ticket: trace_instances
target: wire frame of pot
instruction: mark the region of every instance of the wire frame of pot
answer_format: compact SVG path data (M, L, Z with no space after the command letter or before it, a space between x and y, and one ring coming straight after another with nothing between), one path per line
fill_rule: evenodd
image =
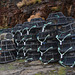
M13 51L4 51L0 52L0 63L6 63L10 62L15 61L15 57L13 53L11 52Z

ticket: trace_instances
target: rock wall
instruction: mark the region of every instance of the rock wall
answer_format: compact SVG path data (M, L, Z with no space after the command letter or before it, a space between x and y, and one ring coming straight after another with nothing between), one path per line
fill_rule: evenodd
M0 3L0 28L5 28L12 27L19 23L22 23L28 20L29 21L33 18L43 17L41 18L46 19L49 14L49 13L54 12L58 12L59 11L63 12L66 16L70 16L75 17L74 13L75 15L75 0L41 0L41 2L36 2L33 4L31 3L27 5L22 6L24 7L18 8L17 5L18 3L24 1L22 0L1 0ZM32 0L32 1L36 1L34 0ZM31 1L29 0L27 0L29 1ZM37 14L38 13L40 14Z

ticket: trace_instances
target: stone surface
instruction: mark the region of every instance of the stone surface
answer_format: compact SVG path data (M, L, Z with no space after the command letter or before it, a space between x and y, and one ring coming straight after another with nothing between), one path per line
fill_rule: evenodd
M53 75L51 74L56 75L54 74L61 75L74 75L75 73L75 68L66 67L66 68L63 67L57 63L51 63L47 65L45 65L39 61L34 61L26 63L22 61L24 60L19 61L21 60L17 60L17 61L11 63L5 64L0 64L0 75L51 75L49 74Z

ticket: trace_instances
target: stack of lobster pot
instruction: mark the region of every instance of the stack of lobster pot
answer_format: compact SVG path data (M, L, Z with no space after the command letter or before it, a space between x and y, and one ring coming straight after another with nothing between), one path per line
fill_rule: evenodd
M51 62L55 62L59 60L60 58L60 56L58 52L58 42L56 38L57 32L58 34L57 30L61 28L61 25L66 25L67 23L67 18L60 12L56 13L49 14L49 15L47 19L47 23L45 24L44 25L42 29L42 32L40 32L38 37L37 38L40 43L40 46L39 46L37 51L41 53L41 57L39 59L43 62L45 63L43 64L47 64Z
M0 63L7 63L15 60L16 54L15 45L13 37L14 36L10 33L11 31L10 27L9 29L4 29L0 35Z
M29 26L29 22L25 22L22 24L18 24L14 27L12 33L13 31L14 37L14 39L16 47L17 53L17 57L15 58L20 59L25 58L25 38L26 40L25 36L27 33L27 29ZM26 28L26 29L25 30L25 28Z
M29 31L27 35L28 39L26 41L26 54L27 58L26 56L27 61L31 61L34 60L34 61L39 59L40 55L39 51L38 53L37 50L40 44L37 39L37 35L40 31L41 33L42 28L45 23L45 21L40 18L35 18L33 19L32 19L29 25L32 26L28 31Z
M61 57L61 60L58 62L65 67L65 66L69 66L74 67L75 63L75 22L73 22L66 25L67 26L62 26L62 28L58 31L58 35L56 37L59 42L58 45L58 51Z

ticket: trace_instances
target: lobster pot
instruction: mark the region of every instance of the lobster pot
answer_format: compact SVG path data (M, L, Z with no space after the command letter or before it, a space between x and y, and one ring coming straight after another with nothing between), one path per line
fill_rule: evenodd
M60 58L58 51L58 44L57 46L58 42L57 39L55 37L57 34L57 29L53 27L55 26L52 26L48 24L47 26L47 23L45 27L44 25L42 29L43 31L38 34L37 39L40 43L40 46L39 46L37 51L40 52L41 56L40 56L39 60L43 61L42 62L47 64L51 62L55 62L59 60ZM44 28L44 29L43 30L43 28Z
M73 34L73 32L70 30L70 33L69 34L66 34L67 37L64 36L62 35L61 36L59 35L60 37L57 38L60 38L58 39L59 43L58 43L58 50L61 56L61 59L63 59L65 56L66 53L68 53L68 52L75 52L75 34ZM61 42L60 42L61 39ZM64 33L65 34L65 33ZM67 35L68 35L68 36ZM64 37L65 37L65 38Z
M58 31L58 35L56 37L60 44L60 46L64 48L66 47L66 48L70 47L71 46L72 48L73 45L71 44L74 44L75 40L74 36L75 38L75 23L71 23L65 26L61 26L63 27L59 30ZM64 47L64 46L65 46L65 47ZM68 47L67 47L67 46L68 46Z
M48 39L44 42L43 43L40 47L39 45L37 52L40 52L41 55L39 59L40 60L44 63L45 63L49 64L47 63L58 61L60 58L57 48L58 48L57 43L57 41L53 41L53 40Z
M0 44L1 46L0 47L0 51L3 51L1 52L6 51L11 51L14 55L16 58L16 50L15 43L11 40L1 40Z
M63 65L70 66L74 67L75 63L75 51L73 52L74 51L70 52L69 52L65 54L62 60L61 60Z
M16 55L16 51L14 42L11 40L1 40L0 43L0 63L5 63L10 62L15 60Z
M47 64L52 62L56 62L59 61L60 57L59 53L58 53L57 49L53 49L43 54L43 56L41 58L42 62Z
M59 12L55 13L50 13L47 19L46 20L47 24L49 22L53 25L59 25L64 24L62 25L67 24L68 24L68 22L67 17L64 16L62 12Z
M15 57L12 51L0 51L0 63L6 63L10 62L15 61Z
M73 53L75 53L75 22L72 23L70 23L65 26L62 26L62 28L58 30L58 35L56 37L59 43L58 42L59 47L58 45L58 50L60 54L62 62L61 60L60 64L65 65L72 65L73 68L74 64L74 59L75 61Z
M55 13L51 13L49 14L47 19L52 18L56 18L65 17L63 13L61 12L57 12Z

